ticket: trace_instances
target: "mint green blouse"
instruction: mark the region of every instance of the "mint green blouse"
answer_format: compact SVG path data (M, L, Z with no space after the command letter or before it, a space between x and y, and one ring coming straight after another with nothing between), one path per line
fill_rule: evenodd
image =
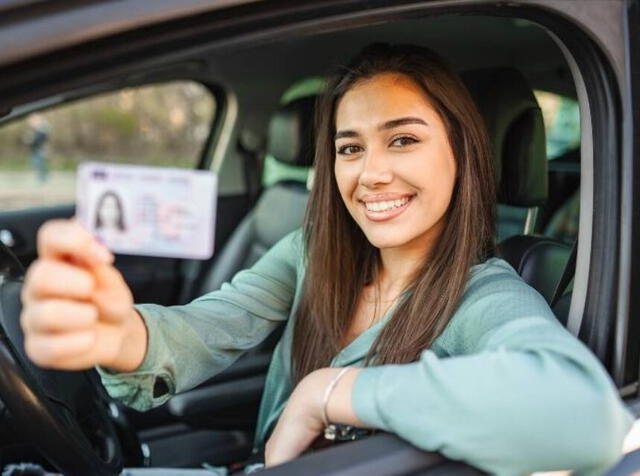
M418 361L409 364L369 367L361 371L354 384L352 402L357 416L369 425L396 434L420 448L433 451L499 475L517 475L534 471L573 469L583 474L599 474L619 458L622 442L634 419L622 403L610 378L594 355L559 324L546 302L534 289L527 285L505 261L493 258L472 268L460 305L447 327ZM109 395L138 410L147 410L167 401L174 394L190 389L231 365L242 353L258 344L283 320L287 324L269 367L257 425L256 444L262 443L283 409L292 390L290 358L294 315L301 294L304 271L302 235L299 229L282 239L250 269L239 272L232 281L186 305L166 307L152 304L136 305L148 328L149 340L146 357L136 372L113 374L98 369ZM358 336L335 357L331 366L363 366L363 359L379 332L393 313L393 308L377 323ZM153 390L157 381L162 378L169 393L154 397Z

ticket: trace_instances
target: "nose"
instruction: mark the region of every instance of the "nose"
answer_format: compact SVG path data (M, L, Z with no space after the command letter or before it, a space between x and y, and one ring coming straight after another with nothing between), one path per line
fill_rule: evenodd
M373 150L369 150L362 161L362 169L359 178L359 184L369 188L374 188L377 186L390 183L393 179L393 174L391 161L384 154Z

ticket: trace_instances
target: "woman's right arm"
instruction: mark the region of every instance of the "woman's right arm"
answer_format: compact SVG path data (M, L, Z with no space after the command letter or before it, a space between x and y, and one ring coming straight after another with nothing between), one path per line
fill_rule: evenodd
M295 232L281 240L250 269L239 273L219 290L205 295L186 305L169 307L147 304L133 306L130 292L118 272L110 265L111 257L86 231L73 222L64 221L47 223L39 235L40 258L29 271L23 292L24 306L22 320L26 335L34 337L27 351L33 360L44 366L68 369L79 369L97 365L106 388L112 396L137 409L144 410L163 403L173 394L191 388L227 367L246 350L256 345L289 316L297 284L297 265L299 257L299 233ZM85 316L62 334L71 339L82 333L92 335L73 351L59 341L59 327L70 326L68 309L45 303L53 293L56 301L65 300L84 309ZM53 282L52 276L65 276L55 282L67 281L63 293L60 289L41 291ZM109 325L119 330L106 337L94 328ZM59 354L46 350L47 346L66 349ZM78 241L87 240L88 244L79 247Z

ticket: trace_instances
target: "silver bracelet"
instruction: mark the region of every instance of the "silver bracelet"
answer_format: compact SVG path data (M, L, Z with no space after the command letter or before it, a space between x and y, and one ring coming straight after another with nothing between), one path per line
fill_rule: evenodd
M331 394L335 387L341 379L351 367L344 367L334 378L330 383L325 391L323 401L323 420L325 427L329 427L330 423L328 419L327 410L328 402Z

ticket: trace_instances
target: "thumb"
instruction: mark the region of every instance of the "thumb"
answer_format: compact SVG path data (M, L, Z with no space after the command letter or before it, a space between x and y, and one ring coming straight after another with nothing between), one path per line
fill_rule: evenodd
M39 228L37 241L38 255L44 258L63 259L79 265L94 265L113 262L113 254L101 244L85 229L75 220L58 219L48 221Z
M129 288L121 274L115 267L109 264L99 264L91 268L95 281L95 290L93 299L94 303L98 308L100 313L100 317L113 322L123 321L129 315L133 302L132 294Z

